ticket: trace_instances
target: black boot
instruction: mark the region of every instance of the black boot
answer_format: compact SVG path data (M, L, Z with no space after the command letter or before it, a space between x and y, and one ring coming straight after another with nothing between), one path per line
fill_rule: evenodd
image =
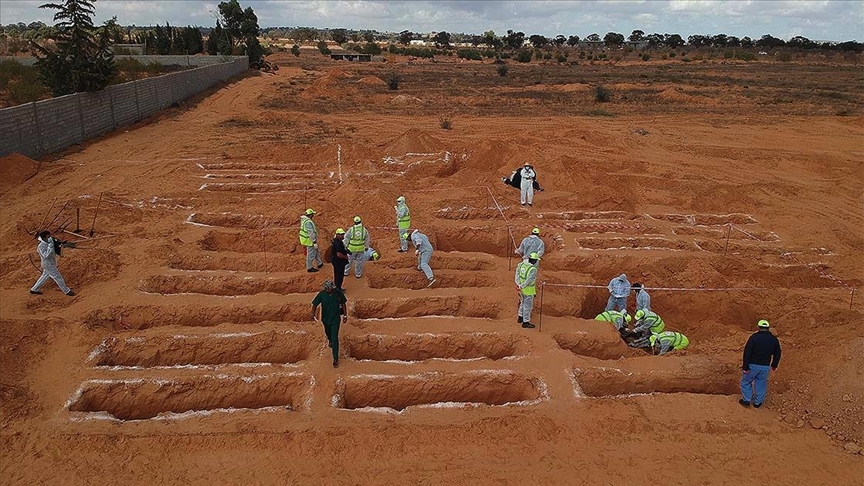
M523 318L522 316L518 316L517 321L517 323L523 323Z
M528 329L532 329L537 327L529 322L523 322L522 325L522 327Z

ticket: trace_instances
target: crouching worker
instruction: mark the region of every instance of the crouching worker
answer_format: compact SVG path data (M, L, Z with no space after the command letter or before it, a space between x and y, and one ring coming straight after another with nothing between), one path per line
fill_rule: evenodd
M343 292L337 289L333 281L327 279L323 285L323 290L318 293L312 302L312 317L313 321L318 321L317 310L318 306L321 305L321 319L328 342L329 347L332 349L333 363L334 368L339 367L339 343L340 315L343 323L347 321L347 311L346 306L347 300Z
M631 316L625 311L607 310L595 317L595 320L612 323L622 336L629 333L628 325L631 321Z
M74 296L75 294L67 285L57 266L56 260L56 256L60 255L63 247L74 247L74 243L69 243L58 240L52 237L49 231L46 230L39 233L37 238L39 242L37 248L41 261L42 274L30 290L30 294L41 295L42 293L39 289L47 282L49 278L54 280L60 289L68 296Z
M689 341L687 337L679 332L669 331L665 331L658 334L652 334L649 336L635 341L630 345L633 347L650 347L654 355L662 356L674 350L683 350L689 345Z
M657 313L650 311L648 311L644 310L638 310L635 315L636 320L632 334L635 338L645 338L650 336L650 334L657 334L662 333L665 329L665 324L662 318Z

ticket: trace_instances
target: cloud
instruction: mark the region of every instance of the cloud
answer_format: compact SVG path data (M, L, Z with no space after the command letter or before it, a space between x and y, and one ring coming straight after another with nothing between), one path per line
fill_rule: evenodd
M424 32L447 30L451 32L478 33L491 29L500 34L509 29L549 36L560 34L585 36L591 33L620 32L626 35L637 28L646 32L678 33L682 35L723 33L756 38L766 33L781 37L803 35L812 39L835 40L864 39L864 2L836 0L657 0L643 1L606 0L596 1L564 0L521 1L443 0L390 1L378 0L240 0L242 5L253 7L262 26L301 26ZM101 22L115 15L122 24L149 25L157 23L213 25L217 1L173 0L99 0L96 4L97 21ZM52 12L36 8L45 0L0 0L0 24L38 21L51 23Z

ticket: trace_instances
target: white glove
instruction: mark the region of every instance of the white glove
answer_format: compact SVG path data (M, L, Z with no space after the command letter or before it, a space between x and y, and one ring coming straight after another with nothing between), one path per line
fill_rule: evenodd
M420 253L419 250L415 250L415 255L418 255L418 257Z
M319 247L317 243L313 243L313 248L318 249Z

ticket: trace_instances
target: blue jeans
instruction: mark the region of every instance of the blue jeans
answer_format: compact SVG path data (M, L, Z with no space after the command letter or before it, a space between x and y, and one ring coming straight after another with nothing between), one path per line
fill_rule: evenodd
M627 301L627 297L616 297L610 294L610 296L605 309L606 311L613 310L626 310Z
M741 392L744 400L758 405L763 403L767 395L767 391L770 366L763 365L749 364L750 372L742 372L741 385ZM755 386L755 398L753 395L753 389Z

